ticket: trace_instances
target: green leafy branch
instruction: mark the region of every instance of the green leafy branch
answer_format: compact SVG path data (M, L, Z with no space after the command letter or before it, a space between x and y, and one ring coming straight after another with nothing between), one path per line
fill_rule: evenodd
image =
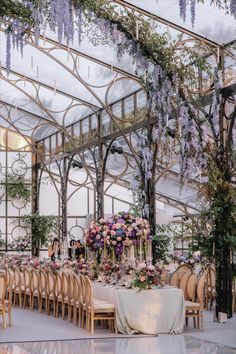
M6 181L2 183L5 185L7 197L13 200L13 199L22 200L28 202L30 201L31 193L31 188L23 176L19 176L11 174L8 174L6 180Z

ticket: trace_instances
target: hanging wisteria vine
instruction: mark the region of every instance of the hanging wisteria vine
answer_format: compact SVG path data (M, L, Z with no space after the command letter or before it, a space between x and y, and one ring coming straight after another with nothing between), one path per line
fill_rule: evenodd
M178 154L180 158L181 174L187 177L191 167L199 161L199 151L202 151L203 146L200 138L198 139L200 143L196 145L196 137L201 135L201 129L194 121L195 108L189 104L180 88L194 75L194 68L188 66L182 61L175 60L173 48L174 43L169 44L169 35L159 35L152 26L150 22L130 11L123 11L105 0L43 0L35 2L31 0L23 0L19 18L8 13L2 18L6 29L7 57L6 64L7 70L10 71L10 57L11 47L16 47L22 50L26 42L27 32L33 30L37 44L41 29L45 30L47 26L58 33L58 42L65 40L68 46L73 42L76 23L81 43L83 31L86 31L83 25L84 20L92 24L86 33L91 35L96 44L105 39L116 48L118 57L122 57L126 52L132 57L136 64L136 73L140 77L148 95L147 108L151 115L156 118L156 129L155 142L160 140L167 145L170 139L170 132L179 140L180 149ZM194 57L193 49L190 56L203 71L207 69L206 61L196 52ZM186 0L180 0L181 16L186 17ZM146 176L150 175L151 171L149 164L145 164ZM24 20L23 8L27 14L31 12L31 17ZM195 10L195 1L191 1L192 14Z
M179 0L180 18L182 18L184 22L186 21L188 4L189 6L190 4L191 21L193 28L195 23L196 15L196 6L197 2L200 3L204 3L204 0ZM234 0L211 0L211 5L214 5L221 9L225 9L227 14L228 13L236 18L236 1Z

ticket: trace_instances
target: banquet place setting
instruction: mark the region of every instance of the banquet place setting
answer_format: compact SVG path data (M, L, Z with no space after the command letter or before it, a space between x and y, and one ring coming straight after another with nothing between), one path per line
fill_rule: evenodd
M236 354L236 169L236 0L0 0L0 354L86 354L206 354Z

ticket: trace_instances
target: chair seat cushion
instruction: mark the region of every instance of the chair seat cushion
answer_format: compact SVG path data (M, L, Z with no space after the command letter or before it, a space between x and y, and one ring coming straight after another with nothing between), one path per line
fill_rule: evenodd
M94 312L97 313L106 313L115 312L115 307L114 305L107 302L102 302L98 303L94 302Z
M189 301L185 301L185 306L186 308L190 308L195 307L196 308L200 308L200 303Z

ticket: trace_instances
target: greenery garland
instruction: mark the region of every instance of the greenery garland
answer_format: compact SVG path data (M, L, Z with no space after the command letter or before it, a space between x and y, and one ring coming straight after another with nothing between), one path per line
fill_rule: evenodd
M175 44L182 38L175 40L171 40L169 33L158 34L153 26L153 22L137 14L133 11L125 9L123 10L116 5L112 5L108 0L73 0L75 8L81 6L84 14L89 22L93 24L95 20L91 13L95 14L98 18L102 18L108 20L113 24L117 26L117 29L126 35L128 39L135 41L141 52L144 57L152 62L162 66L165 72L170 76L176 74L182 83L187 80L193 80L195 77L194 67L186 65L187 62L192 62L197 67L204 71L209 70L209 66L201 53L203 49L206 53L206 47L203 43L199 43L191 48L183 45L181 54L176 54ZM12 19L19 19L19 22L25 25L25 32L22 32L22 36L25 36L29 30L34 28L35 24L31 15L31 10L20 2L12 0L4 0L0 4L0 18L6 17ZM40 8L44 6L44 14L45 18L49 17L47 10L49 7L49 0L29 0L27 4L32 3L32 7ZM94 42L97 41L98 33L94 27L90 27L86 32ZM136 25L138 21L139 27L139 39L136 38ZM11 31L11 24L7 27L7 31ZM102 32L101 37L105 38ZM95 34L91 37L91 32Z

